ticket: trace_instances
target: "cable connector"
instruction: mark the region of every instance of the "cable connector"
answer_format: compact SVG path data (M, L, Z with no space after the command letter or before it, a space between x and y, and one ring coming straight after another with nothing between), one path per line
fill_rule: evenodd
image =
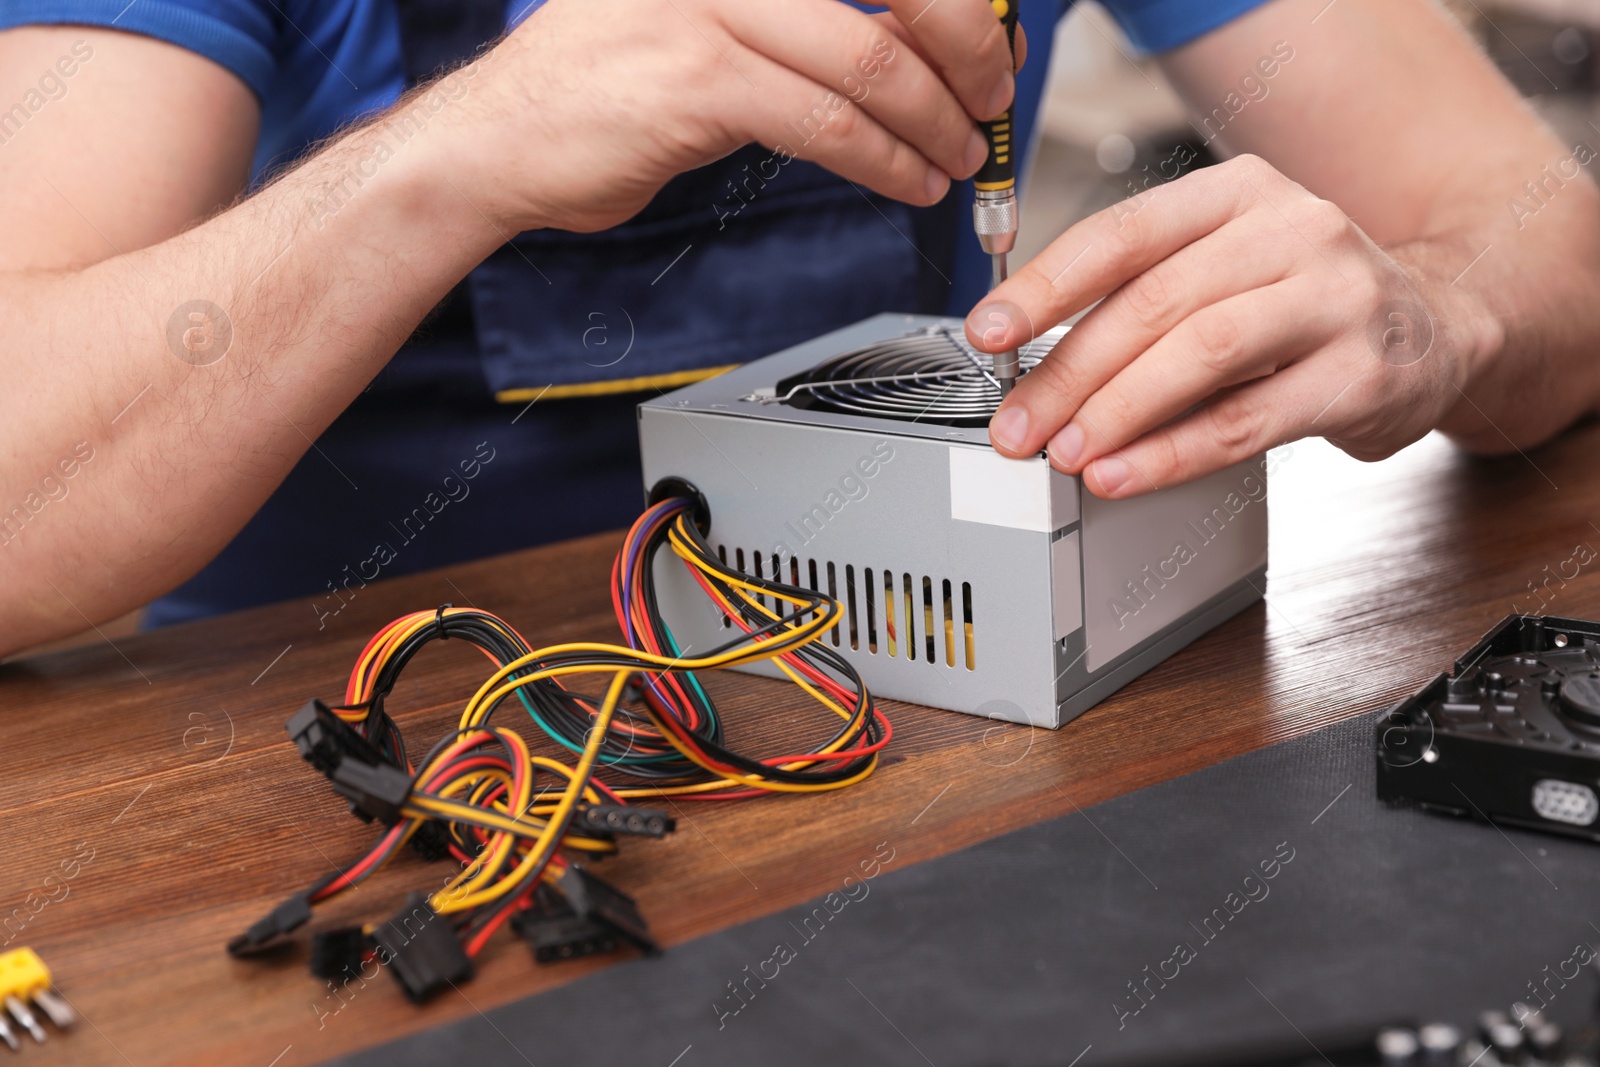
M572 823L573 828L597 832L660 838L675 830L675 820L665 810L627 805L602 803L579 805Z
M660 955L661 948L651 935L647 924L633 899L583 867L570 863L554 882L573 912L579 917L601 923L648 955Z
M447 831L441 823L431 820L423 820L413 833L409 841L410 848L426 862L433 863L450 855L451 840Z
M237 958L244 958L272 950L281 944L283 938L310 920L313 916L308 893L301 893L287 899L241 934L229 941L226 946L229 954Z
M512 928L530 944L538 963L551 963L611 952L619 946L614 932L602 922L577 915L561 894L548 885L542 884L536 888L532 906L515 914L510 921Z
M401 818L399 809L411 791L411 776L385 759L377 748L319 700L313 698L290 719L286 728L304 759L332 781L335 791L346 798L353 814L368 822L377 820L390 827Z
M401 819L401 808L412 791L412 776L386 763L368 764L352 758L343 758L330 775L334 790L347 799L352 812L365 821L377 820L387 826L392 826Z
M20 1051L21 1045L16 1032L7 1020L7 1015L39 1044L47 1041L47 1035L34 1013L35 1008L59 1028L68 1028L77 1021L77 1013L66 1000L54 991L51 973L40 957L31 948L20 948L0 953L0 1001L4 1007L4 1013L0 1015L0 1039L14 1051Z
M386 762L374 746L319 699L311 699L287 721L286 729L303 758L323 774L330 777L344 758L351 757L371 766Z
M366 958L378 950L375 941L359 926L347 926L317 932L312 935L310 943L310 971L314 976L330 980L348 980L358 974Z
M413 892L400 913L373 931L373 936L381 960L400 983L408 999L419 1003L448 987L470 980L474 972L473 965L449 921L432 910L424 896Z

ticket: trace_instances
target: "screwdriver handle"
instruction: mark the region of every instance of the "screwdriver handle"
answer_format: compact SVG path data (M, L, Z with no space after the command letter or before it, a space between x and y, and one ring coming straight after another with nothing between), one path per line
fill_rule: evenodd
M988 158L974 177L975 188L980 191L996 192L1015 188L1013 107L1009 107L1002 115L993 120L979 124L989 146ZM991 6L1005 27L1015 69L1015 37L1018 20L1020 0L991 0Z

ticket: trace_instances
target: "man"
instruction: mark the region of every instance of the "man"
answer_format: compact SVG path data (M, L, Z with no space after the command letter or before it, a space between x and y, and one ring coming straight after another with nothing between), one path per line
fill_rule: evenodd
M1015 79L996 15L985 0L898 0L877 16L831 0L550 0L530 13L493 0L7 1L1 5L0 176L10 231L0 253L6 389L0 391L0 652L66 633L180 587L151 610L158 623L297 594L325 621L377 577L623 523L639 503L631 408L642 397L879 310L968 310L983 294L984 266L951 183L974 173L984 153L973 125L1017 101L1018 143L1027 144L1060 0L1032 0L1022 14L1035 57ZM999 350L1105 298L999 411L991 435L1003 453L1048 453L1100 495L1126 495L1192 478L1280 441L1319 432L1361 458L1382 457L1438 425L1475 450L1526 448L1595 406L1597 194L1583 171L1594 151L1556 142L1445 16L1425 0L1123 0L1107 5L1164 67L1235 160L1141 193L1072 229L969 316L974 343ZM430 81L510 21L510 34L470 64ZM1506 209L1537 188L1535 214Z

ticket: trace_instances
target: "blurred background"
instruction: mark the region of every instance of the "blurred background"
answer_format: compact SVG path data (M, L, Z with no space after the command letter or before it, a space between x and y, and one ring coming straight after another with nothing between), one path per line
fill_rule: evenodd
M1200 154L1194 166L1210 161L1179 99L1168 86L1155 62L1132 48L1103 8L1086 0L1060 25L1049 91L1041 119L1041 137L1028 178L1047 170L1051 180L1024 184L1017 262L1025 262L1073 223L1126 197L1129 173L1170 158L1177 144L1186 142ZM1441 0L1569 145L1583 141L1600 149L1600 110L1596 99L1600 78L1595 48L1600 47L1600 0Z

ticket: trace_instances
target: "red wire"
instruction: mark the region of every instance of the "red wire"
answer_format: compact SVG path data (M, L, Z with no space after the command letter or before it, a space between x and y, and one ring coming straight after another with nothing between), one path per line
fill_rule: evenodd
M636 575L634 581L627 583L634 621L631 633L628 618L622 607L623 590L619 570L628 547L626 543L613 562L613 605L618 624L631 644L657 656L663 656L661 638L655 631L644 601L642 576ZM664 672L652 672L661 683L673 691L677 699L667 704L667 711L692 731L697 729L701 722L699 711L676 674ZM671 517L670 513L662 516L643 533L647 536ZM644 558L642 552L635 555L641 566ZM629 531L631 543L633 531Z
M622 720L611 725L642 752L671 752L669 736L695 751L715 773L730 775L743 773L705 753L695 732L704 722L679 670L668 669L640 670L657 684L645 688L644 699L657 730ZM665 524L676 521L674 510L650 510L635 521L611 566L611 591L613 611L629 645L659 657L665 644L645 606L644 545ZM854 719L865 710L882 730L881 739L868 745L869 731L862 731L853 745L838 752L771 756L758 761L764 766L832 761L852 761L879 753L892 739L892 725L875 707L865 706L866 692L853 692L827 673L801 659L793 650L777 657L851 711ZM456 740L434 764L439 768L421 788L429 792L463 775L482 769L509 771L513 784L497 783L476 802L487 807L521 787L531 770L500 754L470 750L500 739L488 730L477 730ZM361 861L311 898L319 902L364 878L405 831L406 822L391 828ZM529 907L535 885L505 906L467 941L466 951L474 957L516 911ZM768 795L770 791L747 787L673 796L673 801L713 801L747 799ZM372 687L382 663L375 661L352 672L346 692L346 704L353 704ZM382 629L367 644L356 662L361 663L399 628L428 613L418 612L403 616ZM591 775L588 783L614 803L629 804L610 786ZM516 638L522 648L530 647L520 633L497 616L485 612L481 614ZM704 572L685 559L684 564L709 595L713 590ZM482 848L498 832L466 824ZM471 863L474 857L453 840L447 847L460 863ZM755 629L735 611L723 610L748 636ZM586 697L575 702L592 717L598 717L598 707ZM552 853L545 865L564 870L567 862L559 853ZM623 565L631 550L637 564L625 571ZM506 665L486 649L477 646L494 663ZM770 642L776 637L763 634L756 642ZM557 687L566 690L559 679L551 679Z
M309 898L313 903L325 900L348 887L365 875L392 843L390 839L396 839L405 832L406 823L402 822L390 828L377 844L361 861Z
M888 720L874 707L871 714L883 728L885 734L879 741L870 745L864 744L867 735L864 731L856 744L835 753L819 754L815 753L764 758L759 762L771 766L791 762L854 759L861 755L876 753L886 747L892 737L892 727ZM779 658L827 690L835 699L852 706L859 702L861 695L844 689L837 681L799 658L795 653L782 653ZM708 581L699 569L690 565L689 570L709 595L713 592ZM731 620L748 634L754 629L739 615L730 615Z

